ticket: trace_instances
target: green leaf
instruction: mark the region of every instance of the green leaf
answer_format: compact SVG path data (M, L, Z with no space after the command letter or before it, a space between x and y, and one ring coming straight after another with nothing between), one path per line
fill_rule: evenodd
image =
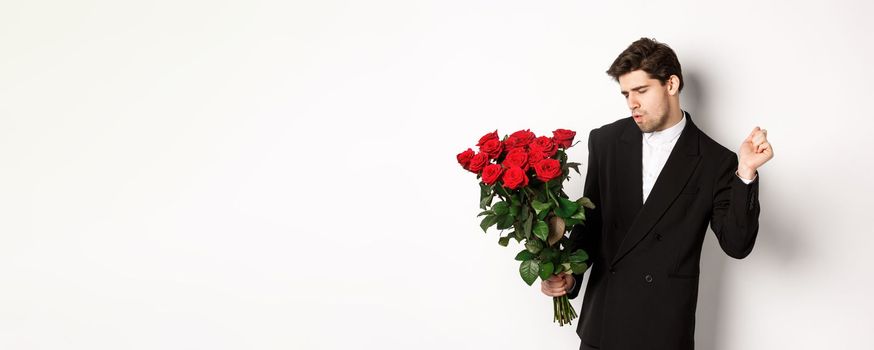
M527 250L535 254L539 253L543 248L543 242L536 239L527 239L525 245Z
M508 213L509 211L509 203L502 201L501 201L494 204L491 209L492 210L494 211L495 215L502 216Z
M548 209L553 207L551 202L547 202L545 203L535 199L535 200L531 201L531 205L534 209L534 213L537 214L545 210L550 210Z
M594 204L589 198L585 197L582 197L576 201L577 203L586 208L591 209L595 209L595 205Z
M522 225L523 231L523 237L526 238L530 238L531 236L533 223L534 221L534 217L533 213L529 210L527 210L527 215Z
M558 198L559 206L555 211L556 215L557 215L563 218L568 218L575 214L581 205L566 198L560 197Z
M534 254L527 250L523 250L519 252L515 258L515 260L520 261L525 261L530 260L535 258L535 254Z
M505 198L510 198L512 197L506 189L502 186L494 186L494 191L501 195Z
M572 263L574 262L570 263L570 270L575 274L581 274L585 272L588 268L588 265L585 263Z
M507 247L512 234L510 235L499 238L499 242L498 240L499 245L506 247Z
M485 210L486 209L490 206L494 196L494 193L490 193L490 194L483 198L480 203L480 208Z
M544 203L537 200L534 200L530 202L535 211L535 213L539 215L542 211L548 210L552 207L552 203L548 202Z
M490 195L492 191L492 185L488 185L484 183L480 182L481 192L480 198L481 200Z
M556 197L551 188L550 184L557 182L559 183L559 188L560 186L560 182L562 181L556 181L555 179L550 181L546 184L549 189L544 191L547 195L548 199L552 201L553 208L558 208L560 205L556 198Z
M536 279L537 279L540 267L539 266L539 262L536 260L526 260L521 263L520 268L520 274L522 278L529 286L533 284Z
M512 216L508 215L504 215L502 216L498 216L497 223L497 229L501 230L506 229L512 227L514 223L514 219Z
M480 225L484 232L487 232L487 229L491 226L497 223L497 216L493 215L488 215L482 220Z
M575 251L569 256L568 260L573 263L580 263L584 262L589 259L589 257L587 253L583 250L579 249Z
M509 215L516 217L519 215L521 209L521 205L519 204L513 204L509 209Z
M550 278L551 277L553 273L554 267L552 262L547 262L540 265L539 273L540 277L542 280L546 280Z
M584 207L580 207L577 211L577 212L573 214L570 218L572 219L585 220L585 211Z
M549 247L544 247L541 251L539 255L539 259L542 261L554 261L557 256L558 256L559 252Z
M549 231L548 225L543 221L538 220L536 224L534 226L533 231L534 235L544 241L546 241L548 237Z
M477 217L485 215L490 215L488 214L494 215L495 213L491 210L485 210L477 215Z
M574 225L583 223L583 220L571 218L564 219L565 221L566 227L573 227Z
M581 175L580 171L579 170L580 163L573 162L569 162L568 164L567 162L567 167L570 168L574 169L577 173Z
M543 211L541 212L537 215L537 219L542 221L543 220L545 219L547 215L549 215L550 212L554 212L551 210L547 211Z

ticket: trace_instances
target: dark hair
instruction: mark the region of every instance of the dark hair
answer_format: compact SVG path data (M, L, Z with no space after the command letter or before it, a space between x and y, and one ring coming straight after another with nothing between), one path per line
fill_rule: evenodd
M647 72L650 78L659 80L663 86L671 75L677 75L680 81L679 92L683 88L684 82L679 61L673 50L667 45L648 38L641 38L633 43L618 56L606 72L609 75L617 82L620 76L639 69Z

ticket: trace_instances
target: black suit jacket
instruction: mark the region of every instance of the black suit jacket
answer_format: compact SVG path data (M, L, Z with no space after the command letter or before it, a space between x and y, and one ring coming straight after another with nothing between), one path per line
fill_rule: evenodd
M585 249L590 255L589 279L581 309L577 331L583 342L608 350L668 349L673 350L693 349L700 257L703 240L709 222L722 249L730 256L740 259L751 253L758 231L758 177L747 185L736 176L738 161L735 153L723 147L699 130L686 112L687 122L645 203L642 203L642 133L632 118L625 118L591 131L588 141L589 153L584 193L597 207L588 212L586 224L574 226L568 247ZM578 282L568 295L575 299L581 290L583 275L574 275Z

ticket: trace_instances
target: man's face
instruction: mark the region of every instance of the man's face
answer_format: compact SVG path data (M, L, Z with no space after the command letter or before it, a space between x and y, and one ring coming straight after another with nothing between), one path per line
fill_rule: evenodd
M662 85L659 80L650 78L646 72L642 70L635 70L619 77L618 79L622 95L625 96L627 104L632 113L633 118L642 132L646 133L654 131L660 131L668 128L669 104L670 95L668 91L669 84Z

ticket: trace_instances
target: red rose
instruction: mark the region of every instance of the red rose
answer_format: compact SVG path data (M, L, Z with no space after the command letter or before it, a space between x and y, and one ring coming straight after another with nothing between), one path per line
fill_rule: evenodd
M488 140L483 144L479 148L480 152L486 153L490 159L494 159L498 157L501 153L503 149L502 142L496 138Z
M468 170L475 173L479 173L485 166L489 164L489 159L487 154L483 153L478 153L472 157L468 166Z
M487 141L492 140L499 140L500 142L496 129L494 132L486 134L480 138L480 139L476 146L480 147L480 146L484 145Z
M544 182L547 182L562 175L561 163L557 160L548 158L540 161L534 165L535 173L536 171L537 178Z
M506 143L506 148L510 149L518 147L523 147L528 145L535 139L535 134L529 131L530 129L522 130L513 133L507 138Z
M542 160L546 158L548 158L548 156L538 149L533 148L529 151L528 156L528 163L531 164L535 164Z
M558 146L566 149L571 147L573 140L575 136L576 132L574 131L563 129L558 129L553 131L553 138L555 142Z
M502 179L504 187L511 189L517 189L528 185L528 178L524 171L520 168L515 166L507 169L504 173Z
M545 154L545 157L551 157L556 154L557 148L555 143L552 138L544 136L536 138L529 146L531 150L538 150L544 154Z
M462 152L457 155L457 160L460 165L464 168L467 169L469 164L475 153L472 149L468 148L467 150Z
M501 165L495 164L491 164L486 166L483 170L482 175L482 180L485 184L490 185L494 184L498 179L502 173L503 169Z
M502 164L507 168L514 167L518 167L524 171L529 170L528 154L524 148L514 148L509 151L504 159Z

